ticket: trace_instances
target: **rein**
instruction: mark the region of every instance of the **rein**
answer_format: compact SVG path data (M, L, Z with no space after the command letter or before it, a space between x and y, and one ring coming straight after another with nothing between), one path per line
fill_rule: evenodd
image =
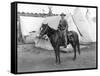
M43 34L48 28L48 26L47 26L41 34ZM48 35L48 32L47 33Z

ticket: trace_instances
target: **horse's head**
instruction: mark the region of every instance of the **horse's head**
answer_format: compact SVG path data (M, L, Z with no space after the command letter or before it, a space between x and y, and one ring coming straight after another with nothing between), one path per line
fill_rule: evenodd
M49 23L45 24L41 24L43 25L40 27L40 37L42 37L48 33L48 26L49 28L48 24Z

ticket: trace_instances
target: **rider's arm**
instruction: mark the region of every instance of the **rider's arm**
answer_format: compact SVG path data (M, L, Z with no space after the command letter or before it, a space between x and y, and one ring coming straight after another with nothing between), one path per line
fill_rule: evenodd
M68 31L68 24L67 20L63 21L65 22L65 27Z

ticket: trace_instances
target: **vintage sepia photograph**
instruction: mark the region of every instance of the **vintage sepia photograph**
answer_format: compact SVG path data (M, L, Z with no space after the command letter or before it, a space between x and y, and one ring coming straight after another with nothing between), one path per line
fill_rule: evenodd
M71 70L92 69L92 68L96 69L97 67L97 48L96 50L97 44L96 45L97 40L96 36L97 20L96 22L97 16L97 11L96 7L76 6L71 6L67 5L65 6L42 4L38 4L18 3L17 6L17 70L19 73L28 72L39 72L58 71Z

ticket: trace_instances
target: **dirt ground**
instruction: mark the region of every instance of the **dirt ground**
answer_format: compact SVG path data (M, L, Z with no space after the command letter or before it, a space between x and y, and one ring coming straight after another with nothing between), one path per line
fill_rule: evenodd
M65 70L71 69L75 69L90 68L95 68L96 66L96 46L95 44L87 45L85 45L89 47L82 48L81 51L81 52L80 56L77 52L77 58L74 62L72 59L74 54L73 53L73 52L60 53L61 57L61 63L60 65L56 65L55 62L55 55L53 50L48 50L40 48L38 48L31 44L26 44L22 45L18 45L18 55L17 53L18 57L18 72L25 72L40 71L56 70L62 70L67 69Z

